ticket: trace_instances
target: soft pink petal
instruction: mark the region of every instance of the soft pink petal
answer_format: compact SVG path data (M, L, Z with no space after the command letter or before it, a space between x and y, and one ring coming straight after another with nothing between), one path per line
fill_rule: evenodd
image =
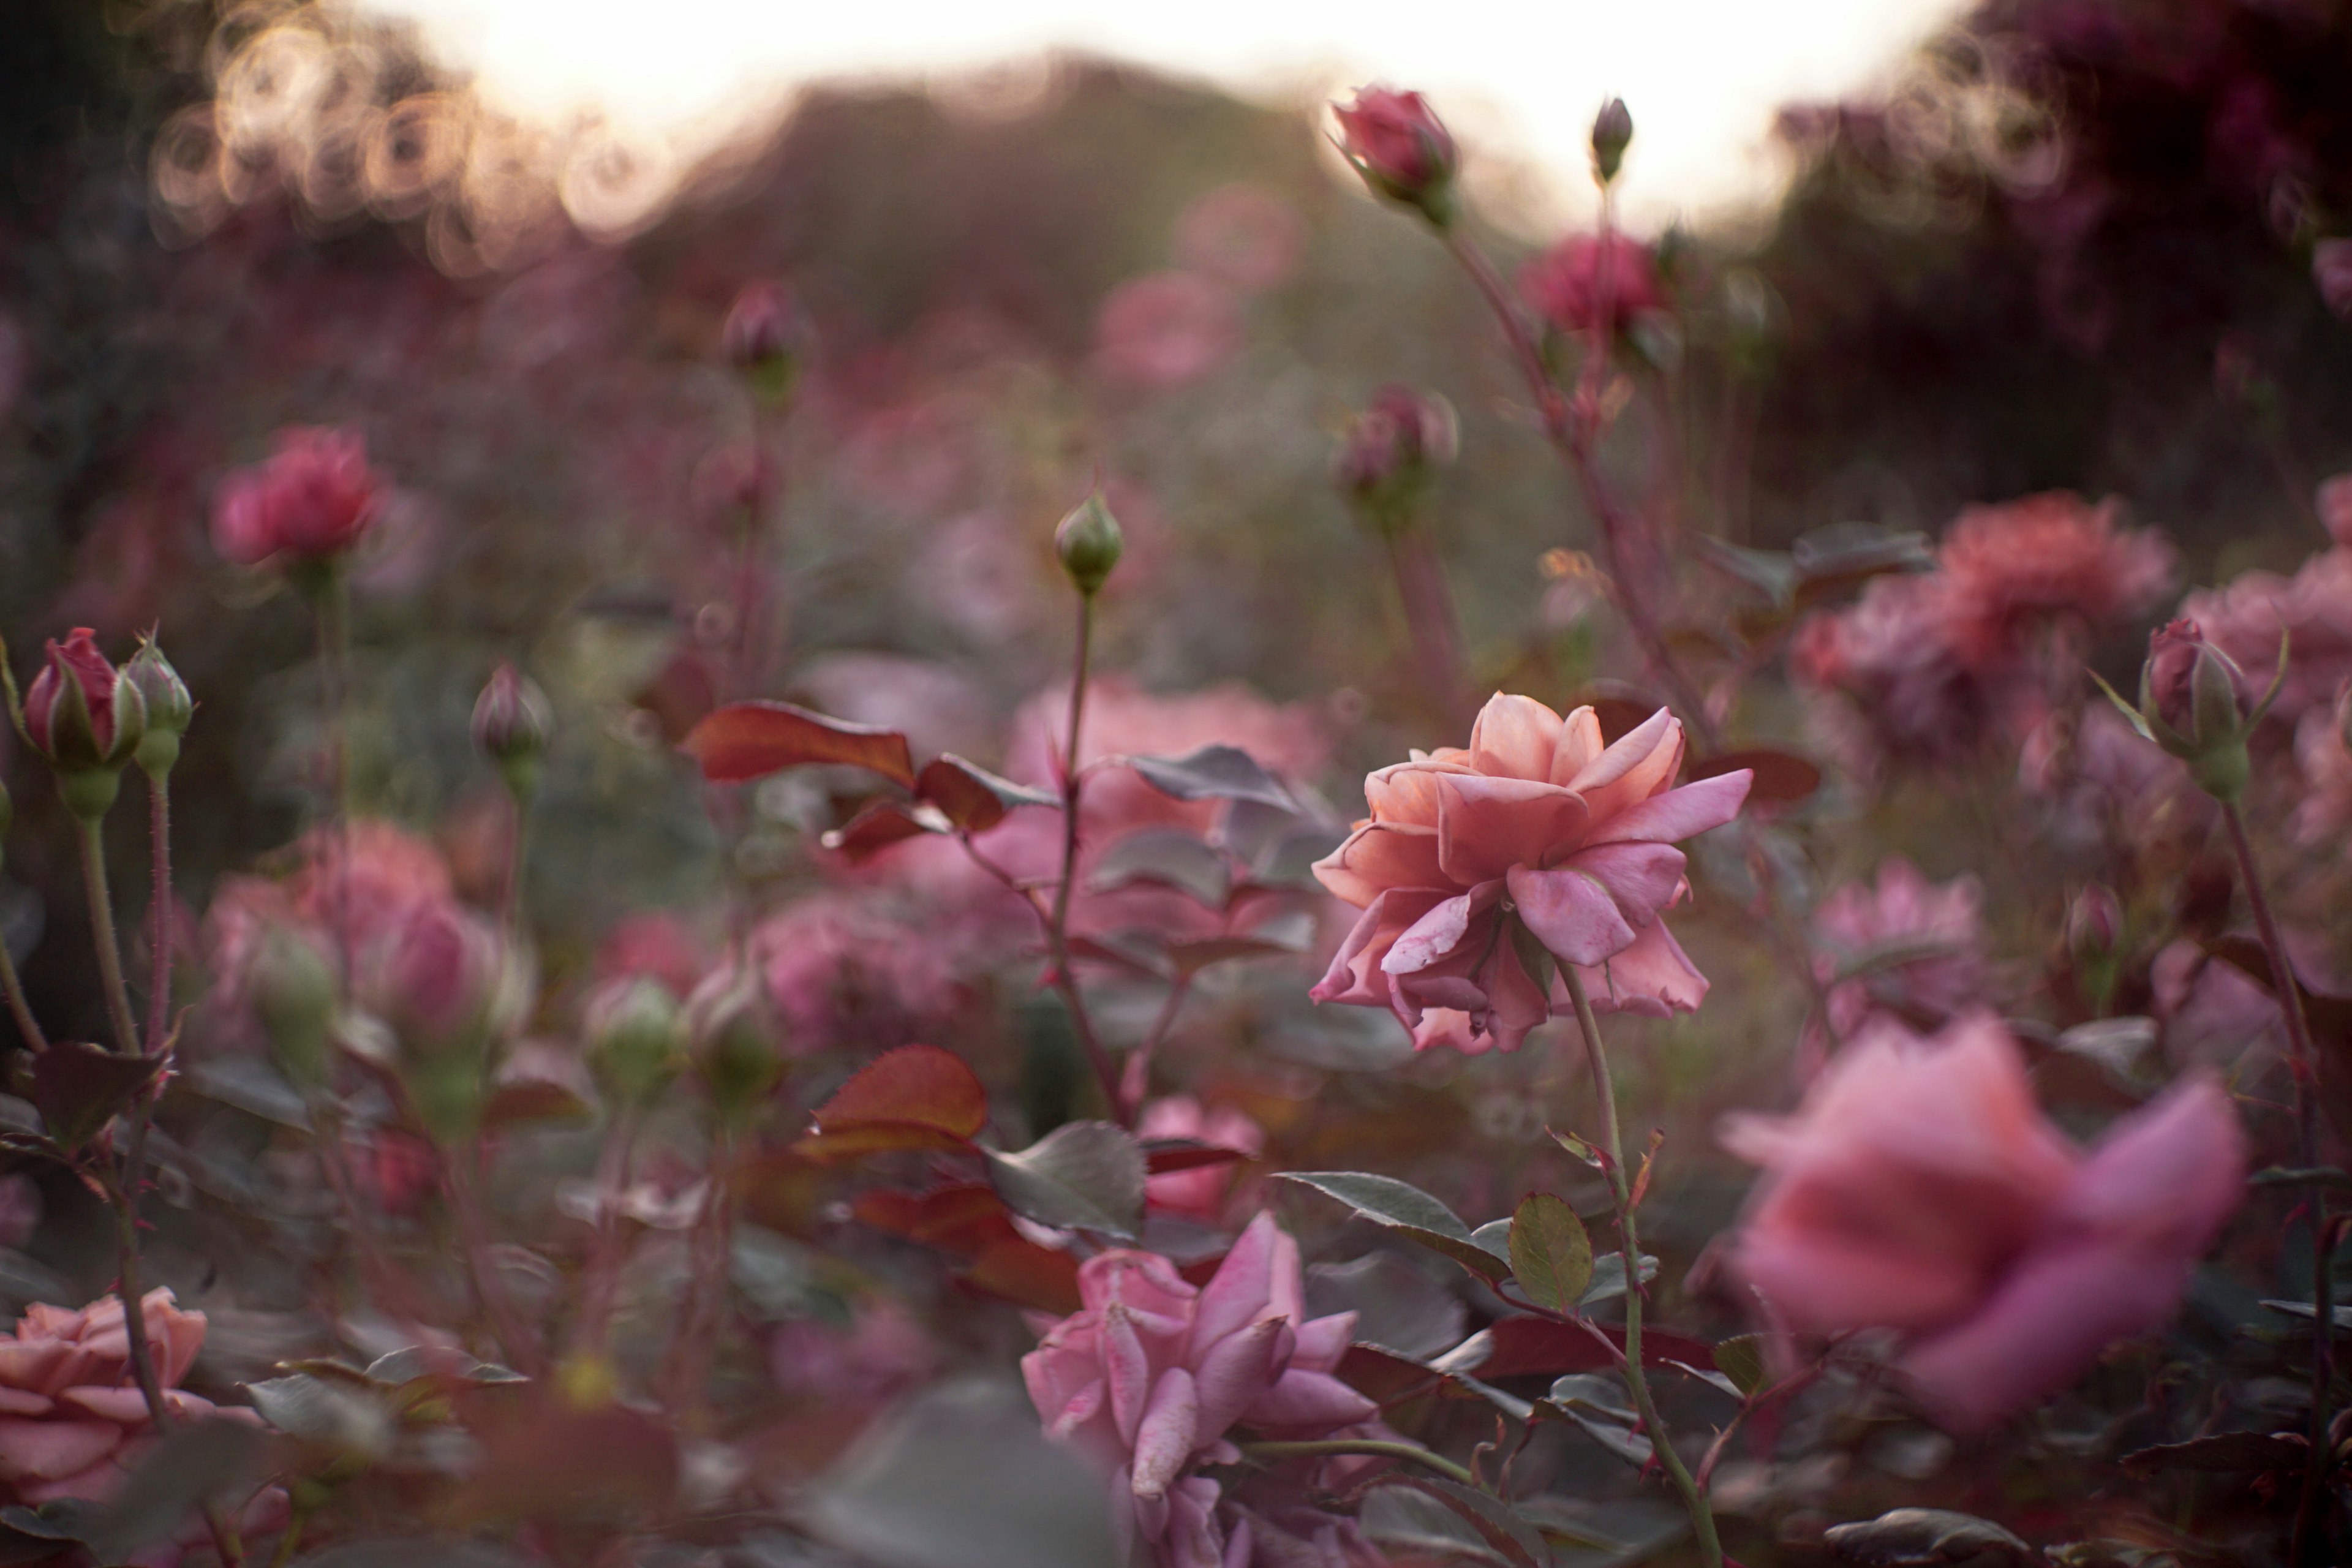
M1313 872L1328 891L1349 903L1366 908L1381 893L1393 888L1444 889L1451 884L1440 864L1438 833L1433 827L1371 822L1360 826L1346 842L1314 866Z
M1316 1002L1378 1005L1391 1005L1390 984L1381 967L1397 940L1447 897L1442 892L1420 889L1393 889L1381 895L1365 910L1334 957L1325 977L1308 993Z
M1247 1412L1244 1418L1253 1426L1270 1431L1321 1434L1378 1415L1376 1404L1333 1376L1293 1366Z
M1139 1499L1162 1496L1184 1468L1196 1443L1198 1403L1193 1378L1181 1368L1171 1368L1161 1374L1153 1388L1137 1432L1131 1489Z
M1454 956L1473 937L1485 938L1503 887L1498 881L1432 905L1413 924L1397 937L1381 963L1381 970L1392 976L1422 971Z
M106 1420L67 1420L0 1417L0 1479L11 1482L54 1479L81 1471L116 1449L126 1436L121 1425Z
M1153 1366L1135 1330L1131 1313L1116 1304L1105 1310L1100 1337L1110 1411L1121 1441L1131 1448L1154 1381Z
M150 1418L142 1393L135 1388L83 1386L65 1389L57 1397L60 1405L97 1418L127 1426L142 1425Z
M1707 993L1710 984L1694 966L1663 918L1640 930L1629 947L1597 966L1580 967L1579 973L1595 1013L1622 1012L1643 1016L1667 1017L1677 1012L1696 1012ZM1565 985L1555 982L1555 1007L1564 1011L1568 1005Z
M1636 934L1610 887L1575 862L1550 871L1515 867L1506 879L1520 920L1549 952L1565 962L1586 966L1599 963L1632 945ZM1680 866L1675 866L1675 879L1679 880Z
M1282 1319L1268 1319L1221 1339L1200 1359L1194 1370L1199 1440L1207 1441L1219 1436L1273 1384L1283 1370L1275 1364L1289 1325Z
M2247 1147L2240 1119L2217 1078L2208 1068L2187 1076L2154 1102L2115 1124L2079 1171L2056 1223L2079 1232L2131 1241L2188 1258L2200 1256L2244 1198Z
M1649 796L1605 819L1596 808L1588 841L1593 844L1633 842L1675 843L1718 827L1734 819L1748 794L1753 776L1752 770L1739 769Z
M1465 887L1499 878L1514 865L1541 865L1580 844L1588 816L1586 802L1576 794L1547 782L1448 774L1438 780L1440 864L1452 880Z
M1587 800L1592 823L1602 823L1670 785L1680 767L1685 745L1682 725L1663 708L1610 746L1569 782L1569 785Z
M1348 1311L1311 1320L1297 1326L1297 1347L1291 1363L1310 1371L1332 1372L1353 1342L1358 1313Z
M1595 710L1588 705L1580 707L1566 716L1559 740L1556 744L1549 781L1566 786L1606 749L1603 735Z
M1450 761L1444 757L1412 761L1377 771L1367 776L1365 786L1368 806L1374 820L1385 823L1435 827L1439 807L1437 783L1444 775L1471 773L1465 753L1455 753Z
M1564 728L1561 718L1547 706L1531 698L1497 692L1486 702L1474 723L1469 749L1471 765L1483 774L1527 780L1550 782L1556 746Z
M1194 1356L1251 1322L1267 1305L1273 1295L1273 1274L1283 1234L1270 1211L1258 1213L1230 1249L1198 1300L1191 1340Z

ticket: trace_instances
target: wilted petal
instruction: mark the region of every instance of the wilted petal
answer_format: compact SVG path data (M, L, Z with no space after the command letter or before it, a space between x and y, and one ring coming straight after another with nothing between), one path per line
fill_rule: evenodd
M1105 1311L1099 1341L1103 1356L1109 1406L1121 1442L1131 1448L1153 1384L1153 1369L1127 1309L1115 1305Z
M1379 896L1363 912L1336 954L1324 978L1308 993L1315 1001L1357 1005L1391 1005L1390 984L1381 968L1396 941L1447 897L1443 892L1420 889L1393 889Z
M1292 1359L1293 1364L1313 1371L1332 1372L1351 1344L1359 1315L1352 1310L1311 1320L1297 1326L1297 1347Z
M1156 1383L1138 1430L1132 1472L1132 1489L1139 1499L1161 1497L1184 1468L1196 1443L1198 1404L1193 1378L1181 1367L1163 1372Z
M1709 984L1692 963L1663 918L1640 930L1630 945L1598 966L1580 966L1579 973L1595 1013L1622 1012L1641 1016L1667 1017L1675 1013L1696 1011L1709 990ZM1555 1005L1564 1010L1569 1003L1564 985L1555 984Z
M1196 1440L1204 1442L1219 1436L1272 1385L1282 1371L1276 1364L1277 1352L1282 1349L1288 1326L1284 1319L1269 1318L1221 1339L1200 1358L1193 1378L1198 1404Z
M1541 865L1555 852L1573 847L1580 841L1587 819L1587 803L1578 794L1541 781L1447 774L1438 780L1440 864L1452 880L1465 887L1499 878L1514 865Z
M1484 940L1503 888L1498 880L1434 904L1394 941L1380 967L1391 977L1424 970L1455 956L1474 936Z
M1497 692L1486 702L1474 722L1469 749L1471 765L1483 774L1534 781L1550 782L1557 743L1564 731L1561 718L1546 705L1531 698Z
M1377 1415L1378 1405L1331 1375L1293 1365L1245 1414L1245 1420L1254 1426L1272 1431L1320 1434Z
M1270 1213L1261 1212L1241 1234L1200 1296L1192 1335L1192 1354L1197 1355L1250 1322L1266 1307L1273 1295L1273 1273L1280 1254L1283 1234Z

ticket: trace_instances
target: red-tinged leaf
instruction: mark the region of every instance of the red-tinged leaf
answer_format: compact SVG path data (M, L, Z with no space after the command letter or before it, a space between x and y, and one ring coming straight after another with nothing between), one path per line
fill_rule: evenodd
M908 1152L969 1152L977 1148L969 1138L930 1125L913 1122L873 1121L854 1123L836 1131L820 1131L795 1142L787 1151L799 1158L822 1165L838 1164L879 1154Z
M2141 1448L2123 1455L2121 1462L2125 1469L2143 1475L2160 1470L2221 1472L2267 1471L2291 1473L2304 1469L2309 1456L2308 1439L2299 1432L2231 1432Z
M612 1520L661 1509L675 1491L677 1470L677 1443L666 1425L653 1416L619 1405L580 1410L558 1394L532 1401L513 1418L481 1433L482 1460L448 1505L454 1517L464 1521L541 1520L576 1524L587 1520Z
M814 1229L827 1181L822 1163L789 1148L765 1150L738 1163L730 1182L747 1213L761 1226L788 1236L805 1236Z
M1663 1130L1652 1130L1629 1194L1630 1206L1637 1210L1644 1200L1649 1187L1655 1155L1664 1142Z
M1355 1343L1345 1352L1333 1375L1387 1409L1440 1387L1450 1381L1445 1375L1403 1355L1373 1344Z
M1755 803L1790 804L1804 799L1819 788L1823 777L1819 767L1803 757L1772 748L1742 748L1692 761L1685 769L1685 782L1696 782L1741 769L1750 770L1753 774L1748 798Z
M1483 1362L1458 1369L1485 1381L1524 1375L1555 1376L1570 1373L1613 1370L1618 1363L1587 1328L1531 1316L1501 1319L1487 1328L1491 1348ZM1642 1359L1645 1366L1682 1365L1704 1371L1717 1370L1712 1348L1706 1342L1643 1326ZM1594 1325L1601 1335L1622 1351L1623 1330L1612 1325Z
M58 1040L30 1061L28 1096L38 1110L48 1136L68 1153L76 1152L91 1141L152 1081L161 1063L144 1056L121 1056L88 1041Z
M914 786L919 797L933 805L958 828L979 833L993 826L1016 806L1058 806L1060 802L1054 795L1009 781L951 753L944 753L924 766Z
M698 761L707 780L716 783L737 783L759 778L793 766L814 763L852 765L865 768L909 789L917 779L907 739L900 731L833 719L786 702L761 700L730 704L706 715L688 733L680 747Z
M864 1193L852 1204L852 1216L869 1226L908 1241L975 1256L994 1241L1017 1236L1003 1203L985 1184L948 1184L920 1194L881 1190Z
M923 1125L966 1139L979 1132L987 1121L986 1091L970 1068L956 1055L935 1047L916 1043L886 1052L859 1070L814 1112L819 1129L830 1133L861 1123L884 1122Z
M897 843L927 835L950 831L952 825L937 808L921 802L911 806L886 799L870 805L844 826L824 832L821 840L824 847L844 854L855 863Z
M1182 1139L1152 1139L1142 1141L1141 1145L1146 1157L1148 1174L1155 1176L1233 1163L1248 1157L1243 1151Z
M1077 1287L1077 1262L1072 1256L1045 1248L1015 1234L989 1243L958 1279L968 1288L1024 1307L1062 1315L1076 1311L1082 1304Z

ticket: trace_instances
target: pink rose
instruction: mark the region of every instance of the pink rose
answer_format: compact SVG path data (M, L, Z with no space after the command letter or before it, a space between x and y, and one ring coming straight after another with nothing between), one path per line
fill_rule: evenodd
M1519 275L1519 291L1538 315L1561 332L1588 332L1604 324L1620 331L1640 314L1666 310L1668 303L1650 249L1621 233L1605 236L1580 235L1569 237L1527 264Z
M1226 1106L1205 1108L1192 1095L1173 1095L1146 1104L1135 1130L1141 1139L1182 1139L1253 1156L1262 1152L1265 1141L1265 1130L1244 1111ZM1223 1214L1233 1178L1232 1166L1200 1167L1150 1177L1147 1183L1147 1200L1151 1208L1213 1223Z
M1874 1007L1886 1006L1899 1015L1940 1023L1976 997L1985 979L1980 912L1981 887L1972 876L1932 884L1909 862L1898 857L1881 862L1874 883L1847 883L1822 900L1814 915L1817 977L1831 983L1842 968L1874 951L1916 946L1928 951L1832 985L1828 996L1831 1022L1840 1035L1852 1034Z
M2020 1047L1990 1013L1967 1014L1929 1040L1883 1016L1841 1051L1790 1118L1732 1118L1723 1131L1727 1147L1766 1170L1735 1241L1731 1267L1778 1318L1802 1332L1893 1328L1907 1337L1900 1366L1928 1408L1955 1430L1981 1429L2067 1386L2112 1342L2153 1331L2171 1318L2195 1265L2242 1199L2247 1150L2237 1119L2217 1079L2203 1071L2186 1077L2155 1102L2116 1122L2086 1158L2040 1113Z
M1951 584L1964 655L1975 661L1999 661L2013 656L2018 632L2033 620L2075 615L2098 628L2152 609L2170 583L2176 554L2162 534L2151 530L2126 531L2115 526L2120 504L2112 498L2095 504L2069 492L2053 491L1999 504L1966 507L1950 526L1938 550L1938 569Z
M1459 157L1453 138L1419 93L1372 87L1359 89L1350 104L1333 106L1341 128L1341 148L1346 156L1375 190L1395 201L1423 207L1437 216Z
M1307 1320L1297 1244L1262 1213L1242 1235L1205 1288L1188 1284L1163 1257L1126 1248L1098 1254L1079 1268L1082 1310L1056 1324L1022 1363L1024 1380L1049 1437L1067 1443L1118 1474L1125 1522L1159 1568L1218 1568L1228 1543L1217 1482L1191 1473L1198 1465L1236 1463L1240 1454L1225 1435L1237 1426L1285 1438L1318 1438L1375 1420L1378 1406L1331 1374L1352 1340L1354 1312Z
M1566 999L1564 985L1549 996L1526 968L1517 934L1522 929L1553 956L1582 972L1596 1007L1661 1015L1696 1008L1706 987L1659 917L1688 889L1677 841L1730 822L1746 795L1752 774L1744 769L1673 788L1685 754L1682 725L1664 710L1605 748L1593 710L1581 707L1564 719L1533 699L1496 694L1478 715L1468 749L1444 748L1370 774L1364 786L1372 815L1314 869L1328 890L1365 910L1313 993L1317 1001L1392 1007L1423 1048L1438 1043L1512 1049Z
M215 492L212 515L213 539L222 556L237 564L255 565L277 557L297 563L324 561L351 550L383 514L388 491L383 479L368 464L363 437L356 430L295 427L278 431L269 459L230 474Z

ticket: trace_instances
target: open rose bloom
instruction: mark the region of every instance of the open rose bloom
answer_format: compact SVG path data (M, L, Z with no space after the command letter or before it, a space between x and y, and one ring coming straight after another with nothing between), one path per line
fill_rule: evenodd
M1072 1445L1115 1473L1115 1515L1159 1568L1210 1568L1250 1559L1246 1522L1222 1511L1219 1483L1191 1472L1202 1464L1234 1464L1241 1455L1226 1435L1239 1426L1268 1436L1310 1439L1368 1427L1378 1415L1374 1403L1331 1375L1353 1337L1354 1312L1307 1319L1297 1245L1263 1213L1244 1232L1207 1285L1196 1289L1159 1255L1126 1249L1100 1253L1080 1267L1081 1310L1055 1325L1021 1363L1028 1389L1051 1437Z
M1790 1118L1735 1117L1724 1129L1727 1146L1766 1170L1734 1245L1732 1269L1772 1319L1805 1333L1892 1328L1906 1337L1900 1369L1931 1413L1957 1430L1981 1429L2071 1385L2111 1343L2158 1331L2173 1316L2194 1267L2244 1196L2246 1141L2227 1095L2211 1074L2196 1073L2114 1126L2086 1156L2039 1111L2020 1047L1993 1015L1978 1011L1925 1039L1882 1015L1843 1049Z
M1467 1051L1517 1048L1528 1031L1570 1003L1563 982L1546 987L1530 973L1524 938L1580 972L1595 1009L1661 1016L1696 1008L1707 986L1660 917L1687 892L1684 855L1674 844L1731 821L1747 795L1752 773L1743 769L1675 787L1685 752L1681 723L1663 710L1610 745L1591 707L1562 717L1534 699L1497 693L1476 718L1468 749L1443 748L1369 775L1365 787L1371 816L1314 869L1327 889L1364 911L1313 994L1318 1001L1391 1007L1423 1048L1444 1043Z

